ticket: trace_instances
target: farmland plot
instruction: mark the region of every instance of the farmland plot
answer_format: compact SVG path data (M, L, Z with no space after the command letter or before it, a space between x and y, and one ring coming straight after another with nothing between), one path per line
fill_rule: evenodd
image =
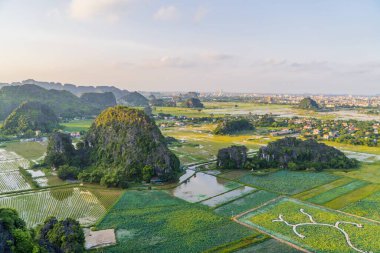
M25 180L19 171L11 171L13 172L1 173L0 174L0 193L3 193L17 191L31 189L31 187Z
M378 192L375 192L369 196L354 203L352 203L343 208L342 210L356 215L380 221L380 191L376 191Z
M239 221L265 232L273 236L287 241L313 252L379 252L380 250L380 242L379 238L380 230L380 223L373 222L362 218L352 216L329 209L308 204L297 200L287 198L283 198L274 202L259 208L243 216L238 218Z
M218 207L214 210L217 214L225 216L234 216L236 215L257 207L279 196L277 194L261 190L245 196L234 201L228 203L222 206Z
M315 172L289 171L282 170L280 171L260 176L249 174L244 176L239 179L240 182L270 191L277 192L283 194L290 194L288 195L296 194L323 184L325 184L340 178L337 176L326 173L320 172L319 173Z
M174 197L163 191L155 191L126 191L119 201L102 220L96 228L101 229L115 228L118 244L107 248L103 251L111 253L127 252L161 252L165 253L190 252L202 252L220 245L234 242L247 237L257 235L258 233L233 222L226 218L216 215L210 210L204 206L199 204L191 204Z
M5 207L13 208L17 210L22 218L24 219L29 227L32 227L45 221L46 218L50 216L55 216L60 219L63 219L68 217L76 219L83 225L86 226L94 224L97 220L105 214L106 210L99 201L90 191L77 188L67 188L63 189L45 190L43 191L31 192L23 194L17 194L0 198L0 206Z
M210 207L215 207L222 204L230 201L235 199L239 197L247 194L252 192L256 190L255 188L244 186L217 196L210 199L207 199L201 203Z

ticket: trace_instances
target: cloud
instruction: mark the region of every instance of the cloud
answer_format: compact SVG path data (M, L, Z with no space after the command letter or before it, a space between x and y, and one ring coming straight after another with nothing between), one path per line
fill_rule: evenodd
M225 61L230 60L235 58L235 56L230 54L220 53L205 53L207 54L203 54L202 57L203 59L211 61Z
M203 20L206 15L207 15L209 11L205 7L201 6L200 8L199 6L194 15L194 20L195 22L199 22Z
M126 5L134 0L71 0L69 11L72 18L79 20L87 20L98 17L104 18L109 21L113 22L118 20L121 14L121 11L125 9Z
M195 66L195 63L191 61L181 57L164 56L160 58L152 60L145 64L143 65L147 67L164 68L187 68Z
M164 21L168 21L177 20L180 16L179 10L174 6L172 5L170 6L164 6L157 10L157 11L154 15L154 19Z

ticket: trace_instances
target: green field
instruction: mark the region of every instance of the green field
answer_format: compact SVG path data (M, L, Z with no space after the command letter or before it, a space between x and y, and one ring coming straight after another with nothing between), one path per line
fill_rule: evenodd
M343 208L342 210L346 212L354 214L360 216L380 221L380 191L376 191L369 196L358 201L354 203L352 203Z
M372 222L364 219L351 216L347 214L341 213L325 208L315 206L299 201L292 199L284 198L275 202L262 207L239 218L239 221L261 230L278 238L280 238L313 252L356 252L361 249L361 252L379 252L380 248L380 241L378 236L380 233L380 223ZM342 230L346 233L353 247L350 246ZM299 232L299 236L294 232ZM352 222L350 224L344 222Z
M74 120L69 122L61 123L60 125L64 126L64 130L70 132L74 132L87 131L90 127L93 122L92 118L91 120Z
M88 226L93 224L106 213L106 209L110 207L110 198L115 202L116 197L109 198L115 194L114 192L110 195L109 191L105 190L104 195L98 189L94 195L90 189L82 188L73 188L62 188L46 190L34 191L23 193L8 195L0 197L0 206L5 207L13 208L17 210L22 218L24 219L29 227L32 227L45 221L45 219L51 216L55 216L60 219L63 219L68 217L76 219L84 226Z
M380 190L380 185L374 184L370 184L365 186L348 193L348 194L341 196L330 201L324 204L324 206L335 209L340 209L350 204L361 200L367 197L373 193L379 190Z
M201 203L210 207L215 207L231 201L238 198L248 194L256 190L256 189L251 187L245 186L244 186L236 189L222 194L212 198L206 200L202 202Z
M262 191L255 192L253 193L233 201L221 206L213 210L218 214L221 215L228 217L234 216L247 211L251 209L255 208L269 201L278 197L278 195L274 193L268 192L261 190Z
M272 253L301 253L301 251L282 243L274 239L270 239L263 242L259 244L256 244L240 250L236 251L236 253L249 253L256 252L261 253L259 252Z
M191 204L177 198L172 197L168 193L161 191L127 191L116 205L111 210L97 226L97 229L115 228L117 237L118 244L105 249L105 252L125 252L125 248L130 252L201 252L218 246L222 244L231 243L246 237L254 235L256 232L246 228L227 219L216 215L206 207L198 204Z
M361 163L360 168L355 170L334 172L334 174L353 178L368 181L374 183L380 183L380 162L376 162L374 163Z
M47 145L39 142L11 142L5 144L5 150L16 153L20 156L25 158L26 159L31 160L35 160L43 156L46 151Z
M323 204L346 194L355 190L363 187L369 184L368 182L356 180L354 181L349 183L330 190L324 192L307 200L308 201L317 204Z
M309 199L316 196L321 194L327 191L341 186L349 183L353 181L354 179L344 177L327 184L314 188L308 191L303 192L295 195L292 197L297 198L303 200Z
M239 179L240 182L270 191L271 191L283 194L288 194L290 195L299 193L318 186L324 184L328 183L339 178L328 173L318 172L288 171L282 170L276 172L258 176L250 174L244 176Z
M183 142L183 143L172 145L169 146L172 151L178 155L182 163L191 163L209 160L215 158L219 149L234 145L244 145L251 149L257 150L261 146L266 144L274 138L265 137L256 135L254 132L231 136L227 135L213 135L212 132L216 125L214 124L204 124L206 125L194 126L172 127L162 129L163 135L173 137Z

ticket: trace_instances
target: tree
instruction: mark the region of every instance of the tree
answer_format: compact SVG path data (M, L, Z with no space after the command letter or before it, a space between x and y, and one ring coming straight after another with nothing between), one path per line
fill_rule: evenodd
M151 179L154 173L152 166L148 165L147 165L143 167L142 172L143 175L142 176L144 181L146 182L150 182Z
M33 235L32 231L28 230L25 223L19 216L16 210L11 209L7 208L0 208L0 252L9 253L38 253L38 248L37 244L33 241Z
M58 172L57 173L59 178L63 180L68 180L66 179L74 180L78 178L78 176L79 172L80 172L78 168L71 166L67 165L63 165L58 168Z
M69 218L59 221L55 217L51 217L46 220L39 230L38 241L41 248L47 252L58 253L80 253L84 252L84 241L85 239L83 231L79 224L76 220Z

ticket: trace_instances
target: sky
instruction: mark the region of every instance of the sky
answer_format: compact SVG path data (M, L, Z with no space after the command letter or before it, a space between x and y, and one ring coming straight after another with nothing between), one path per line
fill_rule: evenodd
M159 91L212 91L269 93L313 93L336 94L380 94L380 0L179 0L173 1L163 0L0 0L0 82L11 82L29 79L86 85L111 85L130 90Z

